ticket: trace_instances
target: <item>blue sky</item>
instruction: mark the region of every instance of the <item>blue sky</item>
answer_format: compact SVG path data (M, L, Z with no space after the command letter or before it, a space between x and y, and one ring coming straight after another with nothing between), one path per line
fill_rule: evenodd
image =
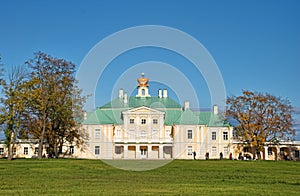
M267 0L261 1L176 1L13 1L1 1L0 12L0 53L5 66L19 65L33 56L34 52L40 51L72 61L79 66L86 55L101 40L114 33L127 28L143 25L160 25L175 28L190 35L199 41L210 53L218 66L223 78L227 95L239 95L243 89L269 93L289 99L295 108L300 108L299 74L300 70L300 1ZM102 75L95 94L97 106L109 101L115 81L125 72L133 66L143 62L156 61L165 62L175 67L184 73L194 86L200 99L199 107L211 107L211 103L209 91L204 79L195 71L187 60L167 50L151 48L142 48L129 51L119 56L110 64ZM161 84L153 81L150 93L154 95ZM176 99L176 90L170 88L170 95ZM136 77L131 79L134 86L139 73L136 73ZM300 121L299 115L295 115L295 121Z

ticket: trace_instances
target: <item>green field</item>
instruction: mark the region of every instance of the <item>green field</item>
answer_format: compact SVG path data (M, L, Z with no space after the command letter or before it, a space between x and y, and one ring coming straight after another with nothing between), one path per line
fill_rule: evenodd
M0 195L300 195L300 162L286 161L246 161L212 160L206 161L180 160L176 160L160 168L147 171L127 171L114 168L98 160L51 159L40 160L32 159L20 159L9 161L2 159L0 162Z

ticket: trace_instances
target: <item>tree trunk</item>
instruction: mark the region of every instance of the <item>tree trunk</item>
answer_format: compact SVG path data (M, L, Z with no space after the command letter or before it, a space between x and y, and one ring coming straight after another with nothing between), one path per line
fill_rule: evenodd
M8 155L7 159L10 160L12 160L13 156L13 147L11 143L11 141L8 146Z
M8 155L7 159L10 160L14 159L13 158L14 144L15 144L14 140L15 141L13 132L11 132L10 137L10 139L8 145Z
M44 138L46 127L46 113L44 113L43 116L43 124L42 131L39 142L38 153L38 159L42 159L43 155L42 157L43 153L43 148Z

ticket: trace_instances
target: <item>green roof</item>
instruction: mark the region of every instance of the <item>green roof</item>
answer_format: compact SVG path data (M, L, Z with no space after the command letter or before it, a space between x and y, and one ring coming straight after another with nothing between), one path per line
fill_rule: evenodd
M165 112L165 125L196 125L219 126L231 126L224 119L221 115L215 115L211 112L196 112L188 109L188 110L183 111L180 105L171 99L169 98L148 97L146 98L134 97L130 97L128 103L129 104L124 104L123 99L116 99L96 109L95 111L88 114L86 119L84 120L82 124L123 124L122 112L130 109L144 106L155 109Z
M147 97L129 97L128 104L124 103L123 99L119 98L115 99L112 101L100 107L101 108L135 108L139 107L144 106L151 108L181 108L181 105L169 98L148 97Z

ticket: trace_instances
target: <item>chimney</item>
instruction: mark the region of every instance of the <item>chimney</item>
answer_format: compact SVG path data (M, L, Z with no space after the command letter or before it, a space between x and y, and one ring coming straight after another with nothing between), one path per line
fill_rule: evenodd
M124 90L123 89L119 89L119 98L123 98L124 96Z
M213 105L213 114L216 115L218 114L218 106L217 105Z
M123 102L124 100L124 104L127 104L128 102L128 96L126 92L124 95Z
M163 92L163 98L167 98L168 96L167 89L164 89Z
M162 98L162 90L160 88L158 91L158 98Z
M184 104L184 110L186 110L190 109L190 102L189 101L185 101Z
M83 117L84 120L88 119L87 118L87 112L84 112Z

